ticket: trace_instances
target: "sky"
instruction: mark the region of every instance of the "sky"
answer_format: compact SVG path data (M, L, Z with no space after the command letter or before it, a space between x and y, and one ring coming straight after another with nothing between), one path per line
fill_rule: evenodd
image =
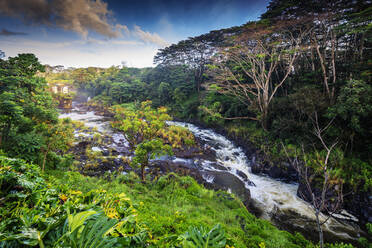
M269 0L0 0L0 49L7 56L13 57L20 53L34 53L43 64L56 65L62 65L66 67L86 67L90 66L105 67L124 64L131 67L146 67L153 66L153 58L159 48L163 48L173 43L214 30L241 25L249 21L257 20L262 13L266 11Z

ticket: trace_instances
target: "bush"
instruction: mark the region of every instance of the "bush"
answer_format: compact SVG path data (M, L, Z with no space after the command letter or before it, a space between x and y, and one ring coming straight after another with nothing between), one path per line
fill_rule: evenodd
M0 247L15 247L34 246L44 247L61 246L66 247L79 241L80 245L75 247L88 244L95 247L115 247L115 244L119 244L123 247L143 247L149 241L148 230L137 222L136 211L130 200L124 193L116 194L110 194L103 190L92 190L86 193L76 190L71 190L68 186L60 184L58 186L49 184L42 178L39 167L26 163L22 160L0 156L0 176L1 200L0 204L5 207L0 208L1 223L0 228Z

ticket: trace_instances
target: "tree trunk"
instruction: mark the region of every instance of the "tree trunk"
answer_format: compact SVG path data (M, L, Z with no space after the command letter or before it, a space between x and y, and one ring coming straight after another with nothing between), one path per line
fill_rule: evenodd
M141 179L144 183L145 181L145 166L143 165L141 165Z
M142 164L141 165L141 178L142 182L145 182L145 169L148 165L148 161L146 161Z
M267 125L268 127L267 120L267 113L268 115L267 111L268 113L267 109L264 109L264 110L261 117L261 124L263 129L266 130L267 130Z
M263 93L262 113L261 121L263 129L266 130L267 130L267 120L269 108L269 102L268 89L267 87Z
M335 61L336 45L336 37L333 31L332 30L331 37L332 35L331 48L331 52L332 64L333 82L331 96L331 103L333 103L334 95L335 91L336 79L336 65Z
M50 148L50 143L49 143L46 150L45 151L42 164L42 171L46 170L45 169L46 158Z
M325 64L325 61L323 55L321 54L319 45L316 42L316 50L319 57L320 62L322 71L323 81L324 86L325 86L328 97L331 99L331 94L329 88L328 81L327 72Z
M318 230L319 234L319 240L320 248L324 248L323 232L320 222L319 217L320 211L317 209L315 213L317 225Z
M315 72L315 65L314 61L315 61L313 50L311 47L311 66L312 72Z

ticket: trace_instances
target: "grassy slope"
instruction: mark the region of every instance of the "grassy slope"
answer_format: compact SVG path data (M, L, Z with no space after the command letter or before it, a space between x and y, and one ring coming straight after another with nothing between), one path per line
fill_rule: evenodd
M240 200L229 194L224 192L216 192L206 189L199 185L191 177L185 177L171 176L160 178L158 182L153 182L141 183L136 175L122 175L110 181L96 178L85 177L77 173L67 173L60 171L49 171L49 180L55 183L59 183L68 184L71 189L85 192L97 188L106 190L110 193L119 193L124 192L132 199L134 206L138 211L138 215L139 221L145 223L150 229L154 237L163 237L167 235L177 234L181 234L188 230L188 227L192 225L197 226L203 225L210 228L219 222L226 231L228 237L236 247L260 247L273 247L277 248L284 247L304 247L309 244L302 236L298 235L294 236L287 232L279 230L265 220L258 219L248 212Z

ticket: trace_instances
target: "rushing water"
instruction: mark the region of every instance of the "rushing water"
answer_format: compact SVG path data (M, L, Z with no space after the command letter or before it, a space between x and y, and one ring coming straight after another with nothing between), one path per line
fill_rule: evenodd
M230 173L241 180L244 186L250 190L252 199L256 207L262 212L260 217L271 221L279 226L288 230L315 230L314 213L310 205L296 196L298 185L285 183L266 176L251 173L250 162L244 153L242 149L223 136L209 129L203 129L191 124L180 122L168 122L169 125L176 125L188 128L195 136L199 138L215 152L216 156L216 162L209 161L205 160L197 161L202 171ZM120 146L126 146L123 135L113 132L106 118L94 114L94 112L80 112L77 108L70 113L60 115L60 118L64 118L69 117L74 120L83 121L87 127L96 127L99 132L103 132L110 133L114 141L112 146L120 150ZM348 240L357 238L357 234L355 227L340 222L332 218L324 225L324 230L333 237L330 239L343 239ZM211 174L204 174L203 178L211 184L215 179ZM178 158L173 158L173 162L188 161ZM309 236L316 238L316 232ZM243 178L248 177L253 184ZM220 166L211 166L216 163ZM322 216L323 220L326 217Z
M307 228L315 223L310 224L311 220L314 220L314 212L310 204L297 197L297 191L298 185L285 183L262 175L258 175L251 173L250 162L241 148L234 145L235 144L223 136L209 129L203 129L191 124L180 122L170 122L168 124L182 126L188 128L194 135L200 138L209 145L216 153L216 159L218 164L226 168L230 173L243 180L239 172L243 172L254 184L245 183L245 186L250 190L252 198L258 208L262 210L262 218L275 222L276 218L280 214L287 216L292 215L291 221L293 226L299 228ZM355 234L354 227L341 223L332 217L324 226L324 229L338 238L353 239L350 233ZM208 160L201 163L207 168L204 169L219 171L208 164ZM209 178L209 182L213 182L213 178ZM325 216L320 217L324 220Z

